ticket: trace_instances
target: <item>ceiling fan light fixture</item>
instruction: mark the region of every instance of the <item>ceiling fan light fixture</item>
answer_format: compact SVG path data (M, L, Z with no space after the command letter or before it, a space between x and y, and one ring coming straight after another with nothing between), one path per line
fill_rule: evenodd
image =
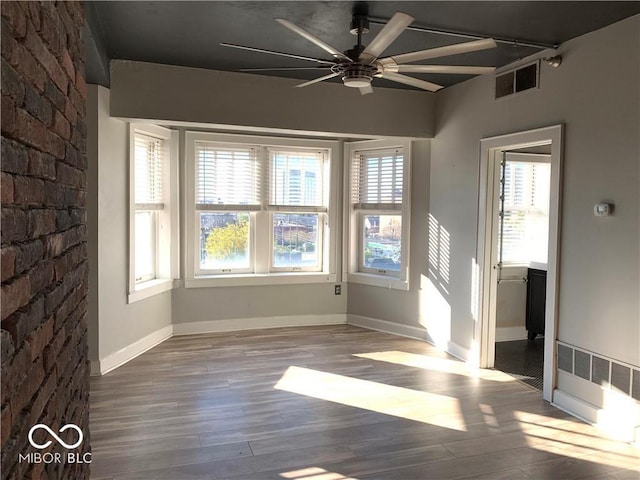
M349 64L347 68L344 71L342 78L344 85L353 88L361 88L370 86L374 74L377 70L372 67L360 65Z
M343 82L345 86L356 88L361 88L366 87L371 85L372 78L367 76L357 77L350 77L345 75L343 78Z

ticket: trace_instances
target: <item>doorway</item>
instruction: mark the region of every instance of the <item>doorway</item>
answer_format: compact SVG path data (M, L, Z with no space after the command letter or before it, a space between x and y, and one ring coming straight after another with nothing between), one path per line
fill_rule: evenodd
M498 206L497 260L496 326L494 367L541 391L543 386L545 316L549 213L550 181L551 164L550 160L551 144L502 151L500 168L495 170L499 178L498 193L499 197Z
M542 387L544 400L552 401L556 370L555 349L557 326L557 303L558 249L560 217L560 184L562 141L562 125L488 138L481 140L481 151L477 267L479 275L478 289L479 307L475 335L479 350L479 366L493 369L496 361L496 339L505 339L497 334L498 290L499 283L506 284L505 279L513 280L515 270L505 273L505 248L500 249L501 229L504 235L505 222L501 222L501 208L504 212L504 194L501 181L505 173L505 162L510 156L513 162L517 159L534 163L546 163L549 167L548 211L546 243L546 284L543 288L545 299L542 311L544 336L538 340L543 358L544 379ZM536 261L527 261L527 277L518 278L516 272L515 280L529 286L529 266L536 267Z

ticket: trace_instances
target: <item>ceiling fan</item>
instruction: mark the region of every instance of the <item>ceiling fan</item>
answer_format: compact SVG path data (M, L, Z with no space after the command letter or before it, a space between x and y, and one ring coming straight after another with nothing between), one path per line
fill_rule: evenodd
M362 95L372 93L371 81L375 78L383 78L433 92L444 87L440 85L405 75L403 73L438 73L478 75L495 71L495 67L473 66L426 65L413 65L409 63L430 59L493 48L497 46L495 41L489 38L379 58L391 43L413 22L414 18L404 13L397 12L367 46L362 45L362 35L368 32L369 22L366 15L353 15L350 32L357 36L357 44L350 50L342 52L286 19L275 19L280 24L321 48L333 56L333 61L229 43L221 43L222 46L310 61L323 65L315 67L282 67L241 69L245 71L303 70L311 69L330 70L328 74L295 86L304 87L336 77L340 76L345 86L358 88Z

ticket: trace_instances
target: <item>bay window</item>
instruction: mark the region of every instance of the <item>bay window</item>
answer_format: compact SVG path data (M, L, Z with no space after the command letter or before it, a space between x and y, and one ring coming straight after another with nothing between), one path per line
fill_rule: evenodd
M217 134L200 132L186 132L187 190L186 240L188 245L186 286L205 286L333 281L335 276L335 231L331 226L335 220L335 208L329 198L339 190L331 181L331 156L337 152L337 142Z

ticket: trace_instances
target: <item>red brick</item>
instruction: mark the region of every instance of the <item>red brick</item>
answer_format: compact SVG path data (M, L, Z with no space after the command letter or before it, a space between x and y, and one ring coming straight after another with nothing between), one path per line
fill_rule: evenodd
M0 235L2 243L12 242L25 240L27 236L27 219L26 214L23 210L15 208L8 208L3 206L1 210L1 223Z
M15 273L19 274L31 268L39 262L43 261L43 256L44 248L42 243L39 239L28 243L22 243L16 246ZM33 284L32 289L33 291Z
M43 356L45 372L49 372L56 364L57 358L66 340L67 336L67 331L64 325L56 332L54 339L44 348Z
M26 33L27 21L26 15L23 9L19 6L18 2L12 1L0 1L1 15L4 17L11 28L12 33L15 38L20 38L24 37Z
M27 149L21 144L15 141L9 139L3 136L0 140L1 150L0 154L1 162L0 161L1 171L16 174L27 174L28 158Z
M64 49L62 53L61 60L61 64L64 70L72 81L75 81L75 71L74 66L69 53L68 49Z
M31 295L34 296L38 293L46 289L54 280L54 264L50 261L40 263L28 272L28 275L30 279L31 289Z
M14 204L14 191L13 176L9 174L2 172L0 175L0 201L3 205Z
M25 6L27 7L26 10L33 25L35 29L39 31L41 27L41 12L39 3L32 1L27 1Z
M1 61L1 74L2 96L6 95L12 98L17 106L21 106L24 100L25 92L25 84L23 80L15 69L9 65L5 58L12 58L10 57L4 57Z
M12 419L11 418L11 409L9 404L7 404L2 406L1 415L1 425L0 429L1 435L0 444L3 448L11 432Z
M16 128L16 110L14 101L8 96L2 94L1 105L1 128L2 134L10 136L15 132Z
M25 143L25 144L33 146L43 151L45 147L45 132L46 130L43 124L31 116L25 111L21 109L17 109L17 127L15 137Z
M42 205L44 201L44 184L43 180L35 178L22 176L14 176L14 203L17 205Z
M40 91L44 91L47 76L45 70L23 46L18 44L15 49L12 57L8 61L15 69L21 75L30 83ZM0 2L3 4L6 2Z
M83 118L84 116L85 106L85 102L78 92L74 86L70 86L69 90L68 95L75 109L80 113Z
M68 120L71 125L75 124L78 117L78 114L70 99L67 98L64 107L64 114L65 116Z
M53 125L52 127L54 132L58 134L61 138L65 140L69 140L71 135L71 130L69 122L60 112L56 110L54 114Z
M11 399L10 401L12 412L20 412L28 405L44 379L44 371L42 363L42 358L38 358L31 366L26 377L18 387L12 393Z
M31 359L33 362L36 358L41 357L46 346L53 338L53 318L50 317L37 329L27 337L27 341L30 347L31 355Z
M83 72L81 70L77 70L76 72L75 83L76 88L81 97L86 101L87 97L87 87L84 76Z
M2 58L10 59L14 54L15 49L17 45L17 42L11 32L11 28L3 17L0 21L0 47ZM2 69L6 68L3 64Z
M55 160L51 155L34 150L29 150L29 158L28 171L29 175L40 178L52 180L56 178L56 171Z
M56 231L56 212L51 209L30 209L27 214L28 228L28 233L31 238L36 238L46 234L52 233Z
M24 308L17 311L2 321L2 329L9 333L15 346L24 344L26 337L30 334L43 323L44 313L44 297L40 297Z
M60 56L66 44L66 35L55 5L51 2L42 2L40 6L42 10L41 26L40 31L41 37L55 55Z
M1 295L2 304L0 309L1 313L1 317L3 320L13 313L19 308L27 304L30 298L31 291L29 277L27 276L20 276L12 282L2 286Z
M4 282L15 275L15 271L16 257L17 253L16 251L16 247L12 246L2 247L1 254L0 262L1 272L1 282Z
M38 390L32 405L29 418L27 423L31 425L39 424L38 420L42 414L45 408L48 404L55 389L57 384L57 373L54 369L49 375L43 385ZM45 375L50 372L48 371L45 365L44 369Z
M65 142L57 135L51 131L47 131L45 135L46 144L45 151L49 153L58 159L64 158L65 154Z

